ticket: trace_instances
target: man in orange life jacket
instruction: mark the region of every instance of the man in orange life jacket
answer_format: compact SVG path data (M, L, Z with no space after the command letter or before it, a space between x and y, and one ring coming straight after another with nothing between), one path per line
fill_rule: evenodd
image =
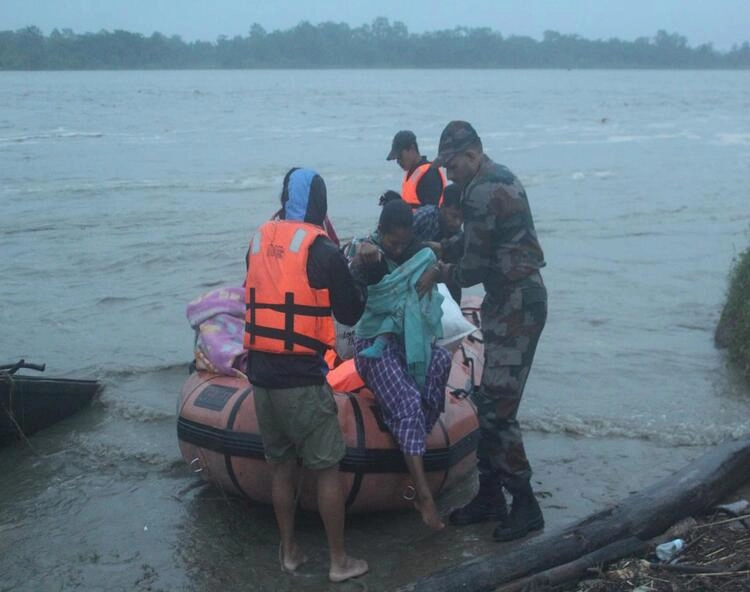
M387 156L387 160L396 160L399 166L406 172L402 185L401 198L413 208L417 208L424 205L439 205L446 182L443 172L438 167L431 167L430 161L420 154L415 134L409 130L401 130L393 138L391 150Z
M252 237L247 257L248 269L245 288L246 318L244 341L248 354L247 374L254 388L256 412L267 460L272 466L272 501L281 537L279 556L282 570L293 573L307 558L295 542L294 529L296 505L295 494L299 480L298 458L317 478L318 507L327 535L330 559L329 579L338 582L362 575L368 571L367 562L346 555L344 547L344 500L339 478L339 464L346 450L337 418L337 407L325 377L327 370L322 354L334 345L335 335L331 312L345 325L354 325L363 313L367 289L353 280L346 260L322 229L327 209L326 187L321 177L310 169L296 169L288 177L282 195L283 210L279 219L264 223Z

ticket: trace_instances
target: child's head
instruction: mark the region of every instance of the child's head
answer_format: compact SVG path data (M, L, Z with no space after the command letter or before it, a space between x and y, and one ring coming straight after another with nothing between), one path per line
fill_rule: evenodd
M444 236L449 237L454 235L460 230L463 223L463 215L461 207L461 190L457 184L450 184L445 187L441 204L439 210L439 222Z
M398 192L391 190L387 190L379 197L379 206L383 206L387 203L394 200L401 200L402 196Z

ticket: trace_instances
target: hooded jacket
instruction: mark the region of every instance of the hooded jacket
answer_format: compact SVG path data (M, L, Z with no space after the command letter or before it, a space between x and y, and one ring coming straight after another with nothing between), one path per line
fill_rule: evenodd
M333 314L340 323L353 326L362 315L366 299L366 288L355 281L350 272L346 260L333 243L326 236L318 236L309 248L306 270L308 282L311 288L328 290ZM250 383L267 388L287 388L323 384L328 368L320 353L304 354L286 354L249 351L247 373ZM283 211L281 218L322 226L327 212L327 201L326 188L322 178L310 169L298 169L292 172L282 194Z

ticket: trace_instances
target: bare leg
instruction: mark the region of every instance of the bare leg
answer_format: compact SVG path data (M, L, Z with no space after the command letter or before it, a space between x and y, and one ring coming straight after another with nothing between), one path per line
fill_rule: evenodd
M420 512L423 522L430 528L434 530L439 530L443 529L445 525L440 518L433 498L429 488L424 470L423 457L416 455L409 455L405 454L404 456L407 467L414 482L418 500L415 504L416 509Z
M280 556L280 563L283 571L294 572L307 558L295 542L294 533L296 506L295 494L298 477L298 471L295 459L291 459L278 464L273 465L272 486L272 498L274 510L281 537Z
M338 465L317 471L318 501L319 512L323 521L329 545L330 561L329 580L339 582L362 575L368 571L368 565L366 561L347 556L344 547L344 535L345 513L344 500L339 477Z

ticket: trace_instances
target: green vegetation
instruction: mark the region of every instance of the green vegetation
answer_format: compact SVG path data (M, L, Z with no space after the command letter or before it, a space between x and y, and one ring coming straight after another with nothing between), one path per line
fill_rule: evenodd
M736 261L732 271L728 296L720 323L727 323L729 328L727 342L730 359L737 364L747 380L750 381L750 249L747 249Z
M185 42L177 35L169 37L157 32L149 36L120 30L78 34L69 29L55 30L47 37L34 26L15 31L0 31L0 70L143 69L244 68L665 68L750 69L750 43L746 42L723 53L706 44L691 48L685 37L661 30L652 38L642 37L630 42L617 39L591 40L547 30L542 41L523 36L505 36L488 28L457 28L416 34L409 32L404 24L381 17L368 24L353 28L345 23L326 22L315 25L305 21L290 29L268 32L258 24L251 25L247 36L219 37L215 43L204 41Z

